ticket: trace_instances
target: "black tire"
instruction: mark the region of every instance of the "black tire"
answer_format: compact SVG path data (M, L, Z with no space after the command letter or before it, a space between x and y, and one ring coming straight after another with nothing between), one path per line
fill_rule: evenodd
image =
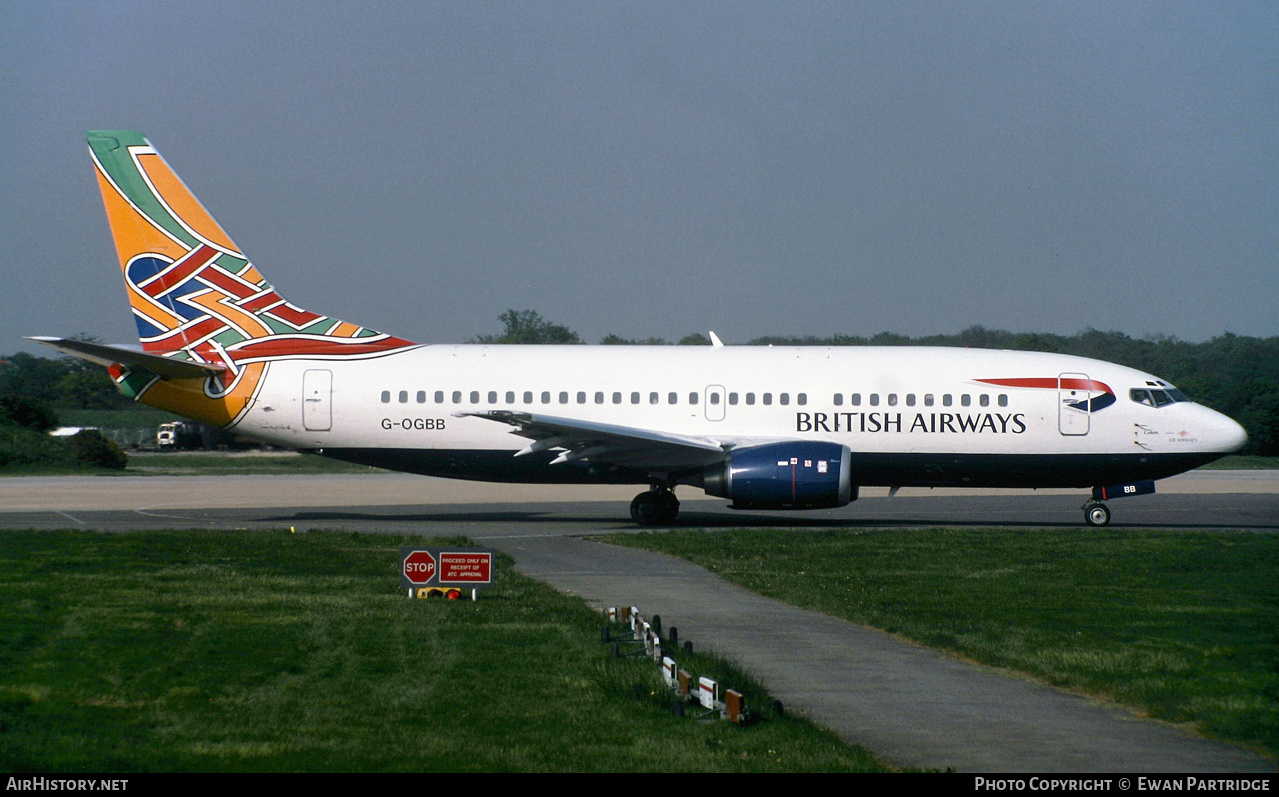
M668 490L663 490L659 492L659 499L661 522L666 523L673 522L679 513L680 503L672 491Z
M1110 521L1111 517L1111 513L1109 509L1104 503L1096 502L1091 502L1084 507L1085 519L1088 525L1094 527L1105 527Z
M658 494L650 491L638 495L633 499L630 509L632 519L641 525L647 526L656 525L662 522L662 505L658 498Z

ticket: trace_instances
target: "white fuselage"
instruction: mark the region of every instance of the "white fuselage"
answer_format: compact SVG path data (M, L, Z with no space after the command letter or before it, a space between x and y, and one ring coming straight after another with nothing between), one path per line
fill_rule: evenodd
M1115 464L1114 481L1167 476L1238 449L1246 438L1240 426L1225 416L1187 400L1156 407L1130 398L1130 390L1169 387L1153 375L1097 360L1048 353L915 347L750 347L427 345L379 358L340 362L306 359L273 361L251 406L236 430L280 445L417 472L497 481L647 481L637 472L585 474L582 463L550 464L550 453L507 471L504 463L529 443L503 424L463 414L496 410L531 413L709 440L728 449L782 441L829 441L849 447L859 484L1005 484L1016 486L1103 484Z

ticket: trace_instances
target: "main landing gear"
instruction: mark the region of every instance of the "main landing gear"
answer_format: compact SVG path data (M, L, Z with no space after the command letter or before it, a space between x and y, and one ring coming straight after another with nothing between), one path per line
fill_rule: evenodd
M673 492L668 486L660 485L654 485L649 491L641 493L634 498L631 504L630 513L633 520L641 525L659 525L672 522L678 514L679 508L679 502Z

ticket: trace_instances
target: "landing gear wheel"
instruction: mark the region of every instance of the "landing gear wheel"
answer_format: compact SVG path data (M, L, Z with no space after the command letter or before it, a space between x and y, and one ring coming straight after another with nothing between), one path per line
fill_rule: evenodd
M648 491L637 495L631 503L630 512L632 519L639 524L649 526L672 522L678 514L679 508L679 502L672 491L668 489Z
M1104 503L1096 502L1090 502L1084 506L1085 515L1085 519L1089 526L1100 527L1106 526L1110 522L1111 514L1109 509Z
M645 492L636 496L631 503L630 512L632 520L642 525L654 525L658 523L659 506L655 492Z
M676 518L679 512L680 503L672 491L668 490L659 491L659 502L661 509L662 523L670 523Z

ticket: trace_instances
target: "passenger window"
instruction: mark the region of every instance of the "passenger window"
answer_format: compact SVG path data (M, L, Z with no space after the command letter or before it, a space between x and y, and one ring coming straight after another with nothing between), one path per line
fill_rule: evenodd
M789 394L784 392L779 395L779 403L784 406L789 404Z
M806 393L799 393L797 396L797 404L801 406L806 406L807 402L807 398Z
M961 405L966 407L971 405L971 396L968 394L962 394L961 397Z
M986 394L981 394L979 397L979 402L980 406L985 407L989 407L989 396Z
M543 391L541 395L541 404L551 404L551 393L548 391Z
M497 404L497 395L498 395L496 391L488 391L488 403L493 404Z
M623 400L622 393L620 392L614 392L612 396L612 404L621 404Z
M452 403L456 404L460 404L462 401L462 391L453 391L452 396Z
M906 394L906 405L910 407L915 406L916 402L916 398L915 394Z
M924 405L929 407L934 406L934 394L924 394Z
M747 392L745 397L745 401L746 405L750 406L755 404L756 398L754 392Z
M739 397L736 392L730 392L728 395L728 403L731 405L737 405Z
M559 404L569 404L569 393L566 391L561 391L559 394Z
M398 397L399 403L408 403L408 391L399 391Z
M471 391L470 396L470 404L478 404L480 401L480 395L479 391Z
M772 393L767 392L762 395L762 403L765 405L772 405Z
M505 395L505 402L508 404L514 404L516 400L516 395L514 391L507 391Z
M888 394L887 398L887 402L889 406L897 406L898 398L897 394Z
M857 393L853 393L851 397L851 404L854 406L860 406L862 399L861 394Z
M416 402L420 404L424 404L427 400L426 395L426 391L418 391L416 395Z
M434 399L435 403L440 404L445 403L445 396L444 391L440 390L436 390L434 395Z
M712 392L709 396L709 400L710 404L715 405L720 405L720 394L717 392Z
M1000 394L998 397L998 405L1001 407L1008 407L1008 396L1005 394Z
M585 404L587 400L586 393L582 391L577 392L577 404Z
M636 405L640 403L641 397L640 393L637 391L631 393L631 404Z
M837 393L833 395L833 404L836 406L842 406L843 402L843 394Z
M605 403L605 396L603 392L597 391L594 396L594 403L598 405Z
M871 406L878 406L880 398L878 394L871 394L869 402Z
M674 392L670 392L668 395L668 404L674 405L677 404L678 399L678 395Z
M391 397L390 391L381 391L381 403L390 403Z
M651 405L655 405L659 403L659 394L656 392L651 392L649 396L649 402Z
M533 391L525 391L523 395L523 402L526 404L533 404Z
M692 405L696 405L698 402L698 392L690 392L689 397L689 403Z
M953 397L949 394L943 394L943 406L950 407L953 403Z

